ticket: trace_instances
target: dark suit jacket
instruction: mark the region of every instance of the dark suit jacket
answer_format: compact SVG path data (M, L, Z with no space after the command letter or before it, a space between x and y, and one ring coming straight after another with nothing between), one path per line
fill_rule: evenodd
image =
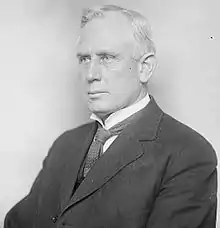
M80 166L96 131L96 123L89 123L67 132L62 135L55 141L43 163L43 168L36 179L28 196L12 208L5 218L5 228L51 228L55 227L94 228L214 228L216 216L216 184L217 180L216 167L216 154L208 142L201 135L161 111L153 99L151 99L138 121L127 127L92 168L84 180L72 196L73 189Z

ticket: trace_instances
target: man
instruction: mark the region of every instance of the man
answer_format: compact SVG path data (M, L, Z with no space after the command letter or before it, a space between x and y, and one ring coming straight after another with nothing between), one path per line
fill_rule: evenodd
M148 94L147 84L156 67L155 48L150 36L148 23L144 17L136 12L111 5L85 10L82 17L81 34L78 42L77 53L80 74L85 82L89 108L92 113L91 117L94 121L64 133L55 141L43 163L43 168L36 179L28 196L13 207L6 217L4 228L40 228L65 227L90 228L214 228L216 217L216 162L216 154L208 142L200 135L193 130L164 113L157 105L153 97Z

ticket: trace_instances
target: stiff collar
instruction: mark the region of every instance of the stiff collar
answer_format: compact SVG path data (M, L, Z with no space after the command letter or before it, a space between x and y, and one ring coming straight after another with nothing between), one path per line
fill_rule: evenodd
M99 122L103 127L104 128L108 130L109 129L116 124L122 121L135 113L145 108L149 102L150 100L150 98L148 94L144 97L144 98L137 102L127 107L117 111L116 112L111 114L104 122L96 115L93 113L91 114L90 119L94 120Z

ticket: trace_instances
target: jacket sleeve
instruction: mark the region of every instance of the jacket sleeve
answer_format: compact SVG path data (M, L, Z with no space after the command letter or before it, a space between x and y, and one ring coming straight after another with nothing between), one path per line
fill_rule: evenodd
M216 228L217 185L217 172L216 168L217 164L217 160L215 152L207 141L198 141L200 142L192 144L190 143L177 153L172 155L166 170L159 193L156 198L152 211L147 224L146 228Z
M15 205L6 215L4 223L4 228L24 228L28 227L29 228L33 227L33 222L38 214L38 198L42 189L41 188L41 184L47 165L47 161L50 155L51 150L50 150L47 156L44 160L43 162L43 166L41 170L36 178L28 195Z

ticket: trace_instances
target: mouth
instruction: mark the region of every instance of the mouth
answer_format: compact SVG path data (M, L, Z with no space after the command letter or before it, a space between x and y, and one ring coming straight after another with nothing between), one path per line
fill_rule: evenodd
M101 91L89 91L88 94L89 97L92 98L97 98L103 95L107 94L107 92Z

